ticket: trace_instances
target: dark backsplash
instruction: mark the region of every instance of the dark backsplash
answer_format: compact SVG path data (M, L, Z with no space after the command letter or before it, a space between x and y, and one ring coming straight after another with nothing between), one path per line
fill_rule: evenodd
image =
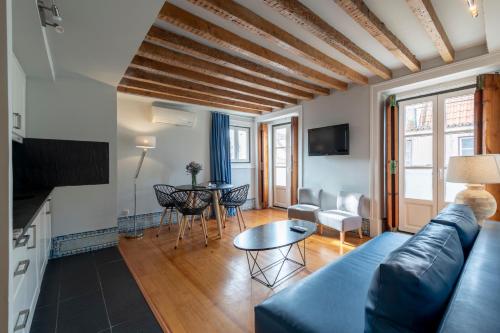
M52 188L58 186L109 184L109 144L105 142L73 141L67 140L35 139L27 138L23 140L22 144L13 141L13 181L14 193L20 193L40 189Z

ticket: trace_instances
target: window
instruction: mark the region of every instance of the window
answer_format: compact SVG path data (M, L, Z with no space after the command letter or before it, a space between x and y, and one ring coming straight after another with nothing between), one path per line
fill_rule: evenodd
M250 127L230 126L230 157L232 163L250 163Z
M474 155L474 137L460 137L459 140L459 148L460 156L470 156Z

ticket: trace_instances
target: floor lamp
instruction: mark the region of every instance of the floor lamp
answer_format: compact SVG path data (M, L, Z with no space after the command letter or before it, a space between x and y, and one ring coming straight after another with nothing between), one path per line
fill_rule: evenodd
M142 153L138 163L134 178L134 226L133 231L126 234L126 238L135 239L143 237L143 230L137 230L136 220L137 216L137 180L139 176L144 159L148 150L156 148L156 137L152 136L138 136L135 140L135 144L137 148L142 148Z

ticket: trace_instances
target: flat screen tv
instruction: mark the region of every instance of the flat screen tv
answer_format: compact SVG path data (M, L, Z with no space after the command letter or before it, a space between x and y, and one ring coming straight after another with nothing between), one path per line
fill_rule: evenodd
M309 156L339 155L349 155L349 124L341 124L332 126L310 129L308 131L308 140Z

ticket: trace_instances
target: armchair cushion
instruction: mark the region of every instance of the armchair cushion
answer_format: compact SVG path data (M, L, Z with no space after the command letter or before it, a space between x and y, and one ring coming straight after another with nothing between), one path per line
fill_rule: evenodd
M362 194L343 191L340 191L337 197L337 210L349 212L356 215L360 215L360 207L361 199L363 195Z
M321 211L317 213L318 221L322 224L326 226L342 232L349 231L361 228L362 224L362 218L359 216L346 211L336 210L330 210L326 211Z
M306 204L299 204L291 206L287 209L289 219L299 219L313 222L317 222L317 213L318 213L320 209L318 206Z

